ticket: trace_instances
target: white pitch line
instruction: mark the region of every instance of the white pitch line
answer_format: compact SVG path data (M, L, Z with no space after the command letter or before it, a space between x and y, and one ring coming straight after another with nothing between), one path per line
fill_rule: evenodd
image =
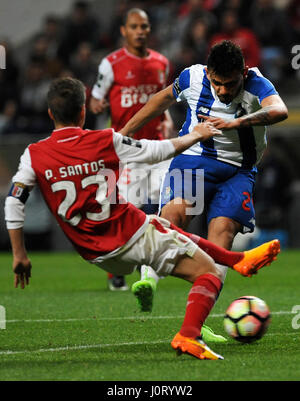
M24 323L39 322L64 322L85 321L93 321L120 320L132 320L136 319L139 320L160 319L168 319L181 318L184 316L126 316L122 317L105 317L77 318L55 319L24 319L6 320L6 323L21 323L26 322Z
M143 316L139 316L109 317L101 317L81 318L77 318L55 319L20 319L6 320L6 323L40 323L44 322L48 323L55 322L65 322L88 321L102 321L113 320L135 320L168 319L182 319L185 315L157 316L152 316L147 315ZM292 311L276 311L271 313L271 315L294 314ZM224 317L224 314L211 314L208 318L220 318Z
M43 348L35 350L24 350L14 351L8 350L4 351L0 351L0 355L6 355L29 354L34 354L50 352L58 352L73 351L93 349L97 349L109 347L131 346L134 345L152 345L166 343L168 343L172 340L168 339L169 340L161 340L146 342L128 342L112 344L91 344L87 345L71 346L52 348ZM295 335L295 333L285 333L279 332L281 333L268 333L264 336L273 336L284 335L286 336Z
M167 343L171 340L156 340L158 341L146 342L129 342L113 344L96 344L88 345L59 347L55 348L44 348L36 350L26 350L14 351L8 350L4 351L0 351L0 355L10 355L23 354L34 353L57 352L70 351L90 349L97 348L103 348L112 346L119 347L117 346L140 345L147 345L163 343ZM69 322L78 321L97 320L101 321L110 320L133 320L168 319L172 319L183 318L183 316L174 316L141 316L119 317L91 318L79 318L57 319L28 319L24 320L20 319L12 320L7 320L6 323L19 323L50 322ZM294 312L288 311L276 311L271 313L274 315L291 314ZM217 318L222 318L225 314L212 314L208 317ZM267 335L279 335L276 333L268 333ZM294 333L286 333L286 335L294 335Z
M57 352L70 351L83 350L97 348L102 348L114 346L117 347L121 346L142 345L151 345L163 343L167 343L171 340L156 340L158 341L144 342L129 342L113 344L93 344L87 345L71 346L52 348L44 348L36 350L26 350L14 351L8 350L4 351L0 351L0 355L12 355L21 354L34 353Z

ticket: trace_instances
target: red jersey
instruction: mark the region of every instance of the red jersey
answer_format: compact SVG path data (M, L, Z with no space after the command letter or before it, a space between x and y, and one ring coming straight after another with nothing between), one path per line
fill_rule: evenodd
M170 141L146 141L138 142L116 133L111 129L93 131L83 130L79 127L70 127L54 130L50 137L28 146L21 158L19 169L13 178L13 182L20 182L30 187L37 183L49 208L64 232L79 253L84 259L91 260L113 253L126 244L131 243L144 233L148 221L145 213L123 199L120 200L116 183L119 179L120 167L128 161L156 163L174 155L174 147Z
M98 79L92 90L92 96L98 99L102 99L107 96L110 104L111 122L111 126L117 131L124 127L129 120L146 104L150 97L161 90L166 87L168 72L169 74L169 63L166 57L155 51L148 49L148 56L144 58L138 57L128 52L125 48L121 48L104 58L99 66ZM134 139L162 139L162 134L159 126L162 120L163 116L158 116L135 133Z

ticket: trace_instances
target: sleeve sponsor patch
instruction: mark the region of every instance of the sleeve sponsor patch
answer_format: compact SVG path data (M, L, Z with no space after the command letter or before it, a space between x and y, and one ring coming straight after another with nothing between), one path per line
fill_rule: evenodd
M124 136L122 140L122 143L126 145L134 146L138 148L142 148L142 144L137 140L135 140L129 137Z
M102 79L103 81L104 75L102 73L98 73L97 79L97 83L96 83L99 88L101 87Z
M173 88L173 92L174 90L177 95L178 96L181 92L180 86L179 83L179 77L174 81Z
M29 191L27 186L21 183L13 183L8 194L8 196L11 196L18 199L24 204L25 204L29 196Z

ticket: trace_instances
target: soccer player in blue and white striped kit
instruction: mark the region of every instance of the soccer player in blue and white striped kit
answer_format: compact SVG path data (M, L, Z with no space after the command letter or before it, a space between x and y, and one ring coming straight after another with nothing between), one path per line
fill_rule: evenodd
M207 65L197 64L183 70L174 83L152 97L148 103L131 119L121 131L125 135L131 135L151 119L160 114L177 101L184 101L187 105L186 119L178 136L184 135L191 131L196 124L203 120L210 121L222 131L222 135L214 137L204 142L196 144L172 160L162 188L161 197L161 216L185 230L193 216L186 211L193 206L195 189L204 175L204 203L207 209L208 240L226 249L231 249L234 238L238 232L245 233L253 231L255 226L255 215L252 198L257 166L266 147L266 126L286 119L288 115L287 108L271 82L261 74L258 68L247 68L241 49L231 41L223 41L213 47L208 56ZM182 172L182 186L170 179L175 169ZM220 266L223 271L223 281L226 275L226 267ZM184 175L183 170L190 170L190 175Z

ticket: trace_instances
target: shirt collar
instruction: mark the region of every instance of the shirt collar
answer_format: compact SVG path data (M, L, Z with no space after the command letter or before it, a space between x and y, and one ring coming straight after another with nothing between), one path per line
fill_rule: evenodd
M65 139L65 138L77 136L81 134L83 130L81 127L77 126L68 126L70 127L65 127L53 130L51 137L54 139Z

